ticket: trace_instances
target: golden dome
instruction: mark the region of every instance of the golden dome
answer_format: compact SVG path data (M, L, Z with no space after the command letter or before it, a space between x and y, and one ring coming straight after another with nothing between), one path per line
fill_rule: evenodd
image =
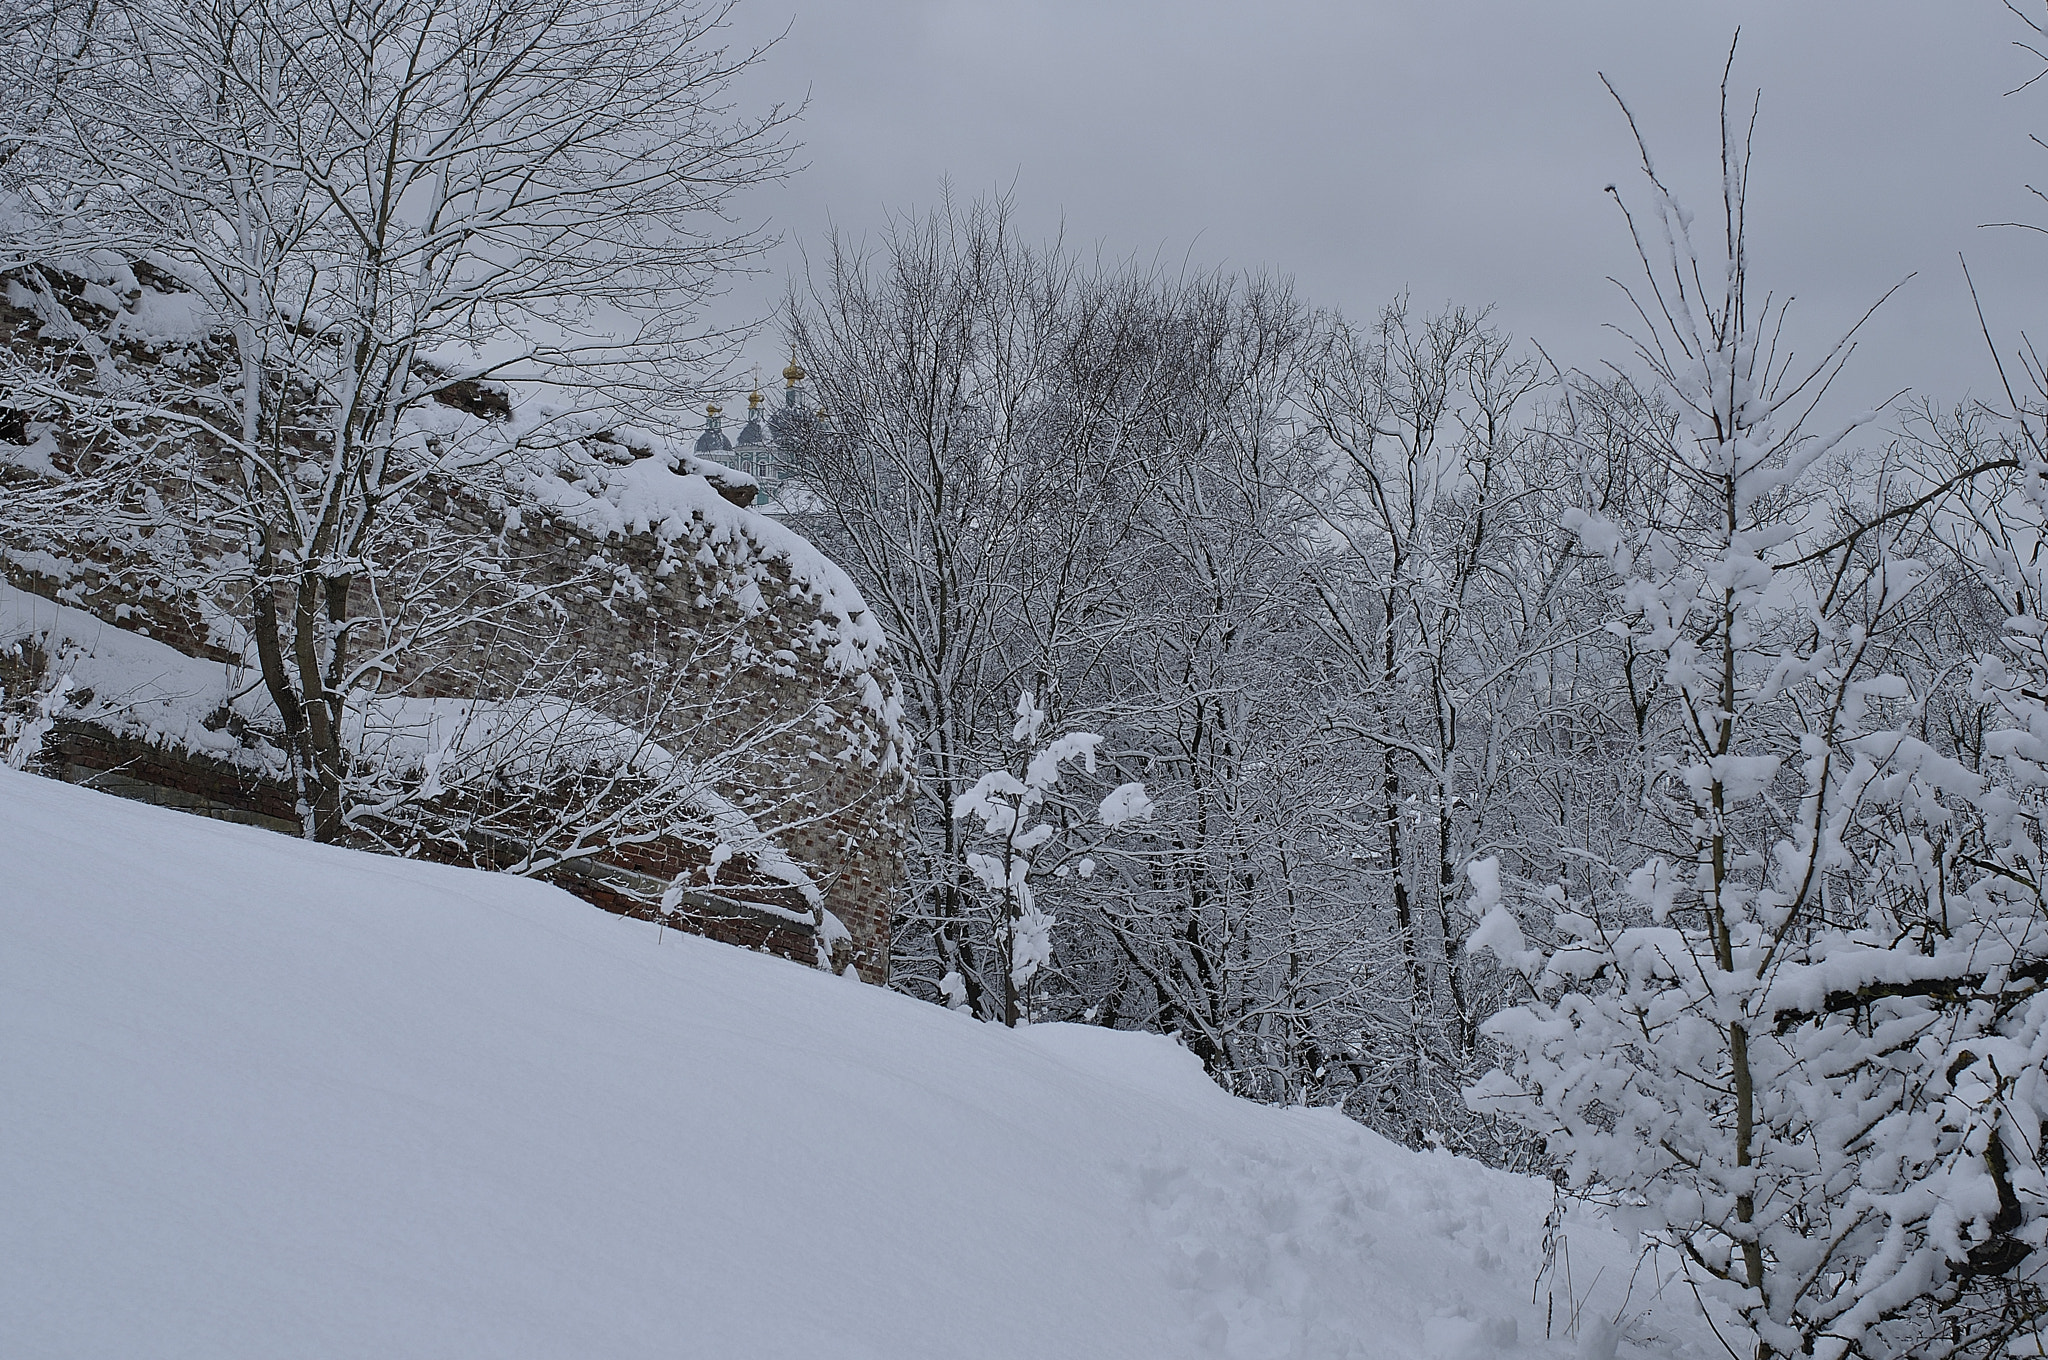
M749 394L749 404L750 412L760 407L764 400L763 394L760 391L756 390Z
M788 386L793 386L807 376L805 370L797 364L793 354L790 363L782 372Z
M715 417L721 413L722 409L718 404L709 404L705 409L707 416L711 416Z

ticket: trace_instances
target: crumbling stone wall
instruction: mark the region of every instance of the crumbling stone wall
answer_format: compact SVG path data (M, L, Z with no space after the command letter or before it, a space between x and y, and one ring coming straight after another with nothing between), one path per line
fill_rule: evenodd
M743 751L718 787L811 877L850 938L838 946L835 969L851 964L865 981L886 982L890 916L902 876L905 788L870 704L875 676L837 672L818 636L818 607L779 567L770 573L784 598L749 618L728 598L702 604L705 567L683 563L688 548L644 533L595 542L570 525L534 516L507 532L504 509L449 495L435 509L455 527L502 544L512 581L536 586L567 605L566 619L539 603L526 627L513 615L459 634L438 648L407 654L386 681L387 692L434 697L506 697L539 658L629 678L673 675L705 692L702 701L674 714L615 712L620 721L651 720L651 737L681 756L713 762L720 752ZM674 921L682 928L811 963L817 956L814 931L770 915L726 909L761 902L795 915L809 911L800 894L734 860L715 879L700 847L656 841L606 851L601 863L638 876L628 880L568 872L554 875L564 887L610 910L650 919L662 886L681 874L708 906L684 903ZM290 788L188 753L157 750L73 723L61 724L47 742L63 777L192 811L285 830L294 826ZM10 557L0 536L0 560L11 583L193 655L228 661L193 604L169 589L133 604L122 586L142 569L108 540L79 545L96 557L63 558L43 549ZM621 566L652 586L644 600L585 588ZM18 665L7 690L19 695L32 681ZM613 689L623 697L645 692L629 683Z
M536 672L595 677L578 697L674 751L719 770L718 788L811 877L848 938L836 940L830 966L886 982L892 898L901 885L906 792L892 718L880 711L894 684L878 657L850 666L812 583L792 578L792 563L719 538L708 521L699 530L602 535L487 489L450 484L432 489L405 510L420 533L462 538L480 560L475 580L449 581L445 590L522 595L529 601L400 654L383 680L384 694L492 699L529 691ZM216 565L237 547L146 507L182 495L179 485L135 483L124 492L141 513L71 524L64 533L0 531L0 579L192 656L227 663L242 657L237 601ZM819 941L798 893L737 859L714 870L696 846L656 839L556 873L563 886L610 910L650 916L659 888L681 875L688 885L678 920L702 933L814 963ZM53 763L63 775L189 810L280 828L293 824L290 789L178 752L149 749L74 722L53 734ZM54 411L13 406L0 390L0 440L17 447L54 433L54 471L73 472L93 457L91 433L67 429ZM66 361L34 314L0 295L0 344ZM454 388L439 399L480 420L501 420L510 409L488 391ZM47 481L30 460L0 460L0 494ZM733 505L751 500L751 483L696 466ZM101 305L79 281L56 276L67 305L82 315ZM600 434L593 446L622 461L653 452ZM146 347L119 341L116 361L154 363ZM665 685L682 701L648 709L643 696ZM729 589L736 574L750 574L749 595Z
M573 662L616 683L616 719L646 723L654 739L684 758L713 762L721 753L742 752L718 791L743 809L814 880L852 940L845 957L866 981L886 981L890 917L902 879L908 791L889 725L873 705L892 685L887 673L844 672L834 664L828 622L806 584L792 580L787 562L767 561L766 607L749 612L730 594L711 590L722 567L701 561L702 534L671 540L652 532L594 538L573 524L524 509L508 523L508 506L453 490L432 497L433 518L498 545L508 581L541 588L545 599L571 603L566 625L538 604L525 623L500 619L468 629L440 649L405 657L389 682L404 693L449 697L509 696L533 666ZM626 712L650 686L680 680L683 702L668 712ZM689 867L671 858L650 869L666 877ZM715 886L700 863L692 882Z

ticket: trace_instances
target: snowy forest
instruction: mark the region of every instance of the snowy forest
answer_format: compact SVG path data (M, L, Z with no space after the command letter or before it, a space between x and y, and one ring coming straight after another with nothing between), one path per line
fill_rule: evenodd
M1273 277L1108 271L1014 237L1000 199L908 221L870 253L835 245L816 283L792 295L786 325L825 406L788 433L821 505L813 535L853 569L895 643L917 745L912 894L897 922L896 987L996 1018L1009 957L955 797L984 771L1030 755L1010 696L1037 695L1059 726L1102 734L1099 759L1150 794L1151 817L1133 832L1088 835L1089 808L1047 801L1073 829L1028 866L1055 921L1050 961L1029 973L1029 1015L1175 1032L1231 1090L1270 1101L1332 1103L1395 1138L1564 1176L1576 1187L1639 1205L1764 1354L1999 1354L2042 1315L2014 1270L2036 1247L2048 1102L2041 808L2048 698L2038 525L2048 499L2042 378L2028 351L2011 359L2007 403L1946 410L1910 401L1831 429L1810 419L1855 339L1807 357L1779 344L1786 314L1747 277L1745 100L1728 91L1723 199L1695 218L1643 159L1641 188L1620 194L1643 266L1633 284L1635 353L1606 373L1560 372L1471 309L1422 313L1404 298L1364 321L1316 308Z
M222 706L221 724L266 724L304 836L410 854L458 824L526 847L493 865L532 875L638 840L736 778L766 807L800 786L762 753L805 723L901 762L907 795L885 973L892 990L1002 1026L1065 1022L1175 1036L1225 1091L1263 1103L1333 1107L1391 1140L1537 1175L1625 1217L1668 1261L1734 1356L1948 1357L2038 1354L2048 1310L2048 796L2048 371L2026 337L1983 324L1984 396L1956 406L1912 391L1855 414L1836 389L1884 304L1816 344L1782 279L1752 277L1748 188L1762 100L1743 78L1743 42L1699 67L1720 89L1719 174L1702 192L1665 176L1619 70L1608 88L1640 155L1611 185L1618 315L1613 353L1557 360L1480 300L1339 308L1274 273L1123 261L1027 232L1011 195L944 196L875 233L814 240L777 313L748 334L787 351L805 386L769 420L790 467L781 518L858 589L824 596L832 643L888 660L898 692L847 718L815 707L747 726L668 675L590 671L568 623L511 664L521 715L402 765L367 760L361 735L426 640L472 640L535 600L622 589L613 564L510 590L432 519L455 489L552 478L630 488L597 448L611 429L557 415L485 440L450 414L518 390L680 440L742 324L715 319L720 281L761 258L745 192L798 169L802 121L780 106L743 113L734 89L776 52L729 44L718 0L170 0L9 0L0 46L0 266L10 304L42 328L0 355L0 539L34 545L122 525L162 545L154 569L212 591L264 708ZM30 769L70 689L0 691L0 754ZM174 302L99 334L75 320L96 286ZM177 298L212 316L210 339L143 366L128 359L184 326ZM675 761L621 705L700 739ZM2014 9L2015 36L2048 49L2048 12ZM807 889L801 868L760 851L756 869Z

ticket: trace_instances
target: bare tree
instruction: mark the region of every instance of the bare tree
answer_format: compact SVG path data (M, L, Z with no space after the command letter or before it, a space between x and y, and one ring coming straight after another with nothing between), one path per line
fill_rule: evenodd
M641 395L708 340L689 322L720 274L753 256L763 239L728 218L733 194L784 165L781 111L750 120L731 113L732 85L762 54L717 45L729 4L626 0L600 6L361 0L334 6L183 0L168 6L106 6L67 26L51 57L25 67L63 115L19 133L31 174L0 167L28 260L16 277L66 349L56 361L9 354L9 403L62 413L68 437L93 449L71 465L76 486L151 485L159 509L230 549L233 595L285 730L308 836L332 838L344 821L341 728L349 693L390 658L356 643L403 607L385 572L396 545L415 546L420 527L404 508L503 462L503 434L452 438L437 409L492 399L491 377L545 375L573 409L578 391ZM150 300L101 334L65 321L69 288ZM84 35L98 80L55 94L74 33ZM548 421L526 411L513 422L521 442L546 441ZM412 570L416 579L465 570L460 551Z
M894 641L912 727L918 794L911 899L898 923L932 943L937 971L907 970L935 990L942 974L958 978L977 1013L999 1015L1005 988L985 958L991 923L978 920L963 828L951 816L953 800L1001 758L1008 697L1029 690L1059 710L1058 684L1072 650L1085 650L1100 624L1092 605L1117 587L1109 569L1125 500L1108 490L1132 473L1127 453L1063 394L1073 330L1092 290L1064 250L1029 248L1013 232L1007 201L994 201L899 222L872 253L833 238L822 275L791 297L786 316L792 342L815 383L821 412L786 418L781 433L819 510L805 519L811 534L848 565Z

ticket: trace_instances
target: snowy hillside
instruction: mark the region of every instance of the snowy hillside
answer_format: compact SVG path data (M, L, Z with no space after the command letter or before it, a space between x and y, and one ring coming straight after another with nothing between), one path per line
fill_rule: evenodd
M1170 1041L1061 1025L1008 1033L880 990L605 914L540 884L305 845L0 770L0 1331L10 1357L934 1357L1475 1357L1687 1355L1687 1302L1657 1292L1620 1235L1576 1214L1566 1237L1577 1327L1562 1259L1540 1282L1549 1186L1394 1147L1332 1113L1272 1110L1225 1097Z

